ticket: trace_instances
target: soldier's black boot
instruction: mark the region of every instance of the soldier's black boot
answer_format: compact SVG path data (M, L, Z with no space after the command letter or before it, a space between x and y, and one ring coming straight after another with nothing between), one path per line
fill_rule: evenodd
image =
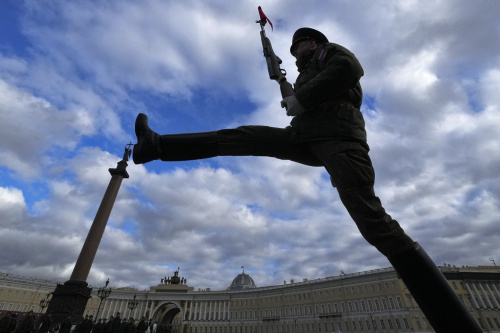
M134 145L133 154L133 160L135 164L141 164L160 159L164 161L179 161L203 159L218 156L218 142L219 138L216 131L195 133L158 135L148 126L148 117L142 113L137 116L135 126L135 130L138 142Z
M156 132L152 131L148 124L148 117L144 114L140 113L136 118L135 127L135 131L137 138L137 144L134 145L133 154L133 160L135 164L141 164L149 162L160 158L159 137L160 137Z
M464 304L459 298L448 283L445 277L418 243L415 243L415 247L388 259L391 263L409 290L411 294L434 329L438 333L454 333L459 332L476 333L481 333L482 331L469 313Z

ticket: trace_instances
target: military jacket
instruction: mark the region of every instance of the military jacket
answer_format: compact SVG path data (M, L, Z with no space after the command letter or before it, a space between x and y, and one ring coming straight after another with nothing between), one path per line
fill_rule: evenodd
M307 111L293 118L291 122L291 129L300 142L315 140L334 140L347 149L358 148L369 150L366 140L365 122L359 109L362 102L362 89L359 81L364 73L360 63L352 53L344 47L333 43L327 43L318 47L297 78L294 87L297 99Z

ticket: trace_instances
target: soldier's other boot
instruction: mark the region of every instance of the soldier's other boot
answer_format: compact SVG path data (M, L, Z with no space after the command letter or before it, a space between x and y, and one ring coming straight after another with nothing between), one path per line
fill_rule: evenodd
M153 161L153 160L160 159L161 156L159 144L159 140L160 136L156 133L152 131L148 124L148 119L147 115L141 113L136 117L135 127L135 131L137 138L137 144L134 145L133 154L133 160L135 164L141 164Z
M388 259L391 263L409 290L411 294L434 329L438 333L454 333L458 332L479 333L482 331L469 313L464 304L453 290L442 273L419 244L415 242L415 247Z

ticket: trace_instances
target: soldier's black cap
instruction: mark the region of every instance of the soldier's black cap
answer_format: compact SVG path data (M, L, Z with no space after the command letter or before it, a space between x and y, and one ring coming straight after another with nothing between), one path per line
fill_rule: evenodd
M290 48L290 53L292 53L298 42L299 42L305 39L311 39L315 40L318 45L325 44L323 43L328 43L328 39L327 38L324 34L317 30L311 28L303 27L304 28L299 28L294 34L292 38L292 44Z

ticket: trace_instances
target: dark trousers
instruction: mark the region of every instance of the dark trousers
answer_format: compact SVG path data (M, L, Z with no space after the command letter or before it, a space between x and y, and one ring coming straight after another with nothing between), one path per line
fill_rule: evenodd
M393 219L385 211L373 188L375 175L371 161L367 152L361 149L349 150L338 152L338 142L326 140L298 143L289 130L264 126L243 126L235 129L228 129L211 132L167 135L162 135L160 141L161 159L166 161L192 160L220 156L265 156L292 161L311 166L321 166L325 167L337 189L341 200L363 236L367 241L378 249L384 255L389 258L414 247L414 242L403 230L397 221Z

